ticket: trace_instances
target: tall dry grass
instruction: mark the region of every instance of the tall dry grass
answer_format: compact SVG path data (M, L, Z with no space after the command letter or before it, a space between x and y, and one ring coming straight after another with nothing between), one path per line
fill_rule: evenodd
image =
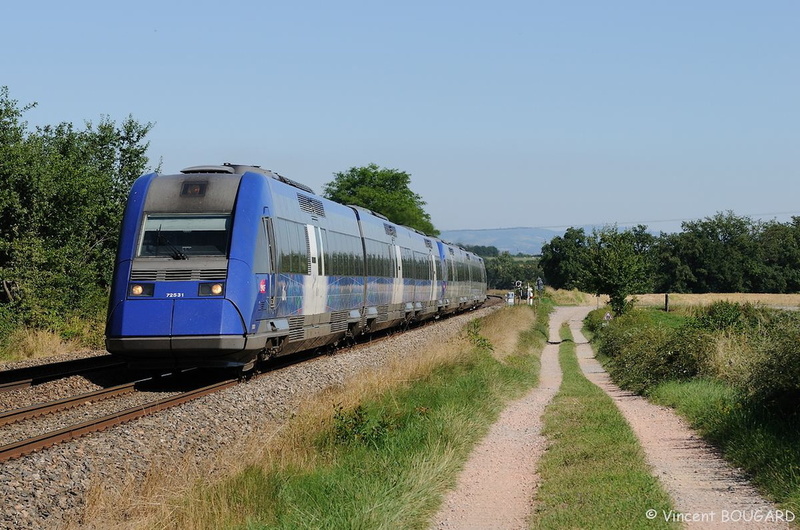
M567 306L588 306L592 305L601 306L608 304L608 296L602 294L600 297L574 289L572 290L554 289L545 286L545 291L548 297L552 299L554 305Z
M235 476L254 466L265 469L279 468L310 469L319 464L318 456L310 449L315 445L309 441L333 424L335 408L351 409L369 398L382 394L391 389L402 388L445 365L457 363L468 355L471 345L465 329L444 342L429 341L427 345L411 355L391 362L382 368L358 374L343 386L327 388L312 396L304 396L295 403L297 411L290 420L280 425L270 424L259 425L252 434L232 447L227 447L200 463L189 458L174 460L169 454L152 463L144 479L136 479L134 473L95 477L82 519L73 527L88 528L211 528L231 508L224 499L209 498L204 485ZM516 341L520 331L530 328L535 314L527 305L493 310L482 320L481 333L491 341L496 354L506 356L517 351Z
M501 361L511 355L518 353L519 339L517 332L521 330L530 329L536 320L536 315L531 306L521 305L506 307L501 311L495 312L482 319L481 333L493 346L492 352L494 357Z
M80 351L81 347L76 342L63 340L59 334L51 331L22 328L18 328L12 332L6 340L5 345L0 351L0 360L7 361L13 361L54 356Z
M706 362L706 370L708 375L736 385L742 385L752 371L754 366L759 362L761 355L748 336L739 332L725 331L718 334L713 338L714 343Z
M741 293L715 293L693 294L669 293L670 305L688 305L692 306L707 305L720 301L726 301L736 303L749 303L755 305L763 305L773 307L780 307L793 308L800 307L800 294ZM665 293L634 294L637 306L663 306L665 301Z

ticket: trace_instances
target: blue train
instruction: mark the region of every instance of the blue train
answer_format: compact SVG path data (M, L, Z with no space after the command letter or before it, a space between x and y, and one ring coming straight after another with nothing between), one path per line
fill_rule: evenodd
M342 205L315 195L310 188L257 166L227 165L190 167L175 175L146 174L135 181L126 205L114 273L106 330L106 349L136 367L154 369L196 366L249 370L260 360L333 344L345 338L475 308L486 300L486 277L483 259L469 252L390 221L380 215L360 208Z

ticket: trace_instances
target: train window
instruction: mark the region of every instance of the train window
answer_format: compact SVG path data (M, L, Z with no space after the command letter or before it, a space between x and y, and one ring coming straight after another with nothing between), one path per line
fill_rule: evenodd
M282 219L276 217L273 221L276 250L276 268L278 272L284 273L309 274L309 257L306 225Z
M415 278L416 276L415 266L413 253L410 249L402 248L401 251L401 260L403 277L408 279Z
M328 243L325 249L325 257L327 265L327 274L334 276L359 276L364 274L364 264L363 255L364 251L359 237L333 231L329 231L327 238Z
M138 255L148 257L166 256L176 259L185 259L191 256L226 256L230 229L230 215L206 216L188 216L148 215L145 221L143 233Z
M270 242L270 219L265 217L262 221L261 229L259 231L258 238L256 244L256 250L254 262L254 272L257 274L264 274L272 272L272 263L273 259L272 252L272 246Z
M375 240L366 239L365 244L367 255L367 270L366 275L374 277L394 277L394 268L391 250L392 247L384 242L380 242Z
M417 258L418 266L420 273L419 278L424 280L428 280L432 279L432 274L431 265L430 261L429 254L417 253Z

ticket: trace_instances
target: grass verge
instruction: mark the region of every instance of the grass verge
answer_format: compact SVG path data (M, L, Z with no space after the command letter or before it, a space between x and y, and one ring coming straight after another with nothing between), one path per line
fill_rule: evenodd
M105 312L98 311L93 317L70 316L64 319L57 329L42 329L25 326L20 323L11 321L0 310L0 362L13 362L23 360L55 356L90 349L104 349L104 334Z
M672 407L689 421L692 426L705 438L721 449L725 458L751 475L753 483L788 510L800 514L800 418L797 414L787 417L766 409L762 406L747 404L735 389L720 381L705 379L696 379L689 381L669 381L652 388L649 393L649 398L656 403Z
M538 356L547 336L541 332L547 315L534 322L531 307L504 308L467 327L460 340L449 345L450 353L441 355L438 362L409 370L408 364L395 366L372 377L360 377L357 384L329 391L308 401L295 418L268 442L262 441L263 457L243 467L241 471L207 485L199 482L182 497L159 503L162 511L145 517L153 528L426 528L447 490L455 484L456 478L473 445L482 438L507 402L520 396L538 381ZM518 336L511 354L498 355L499 338L512 333ZM137 505L147 504L147 499L138 499Z
M73 341L65 340L58 334L51 331L28 328L17 328L8 335L0 346L0 362L12 362L29 359L54 356L77 351L81 348Z
M558 353L563 373L562 387L545 412L544 434L552 442L539 464L541 481L531 529L591 528L675 528L676 524L666 522L662 516L649 520L645 515L648 510L655 510L657 514L669 513L671 506L670 498L650 473L637 439L611 399L599 388L583 376L576 357L576 347L566 325L562 330L563 342Z

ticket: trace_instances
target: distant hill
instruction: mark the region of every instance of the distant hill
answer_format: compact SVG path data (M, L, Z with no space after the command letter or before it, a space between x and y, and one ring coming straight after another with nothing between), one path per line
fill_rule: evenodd
M542 246L556 236L563 236L566 230L554 230L541 228L523 227L515 228L482 229L466 230L446 230L441 232L440 238L451 243L458 243L466 245L493 246L502 252L507 251L513 255L520 253L534 255L540 255ZM574 226L574 228L582 228L587 235L591 235L594 231L605 227L598 225ZM626 230L634 227L624 225L617 227L621 230ZM659 236L658 232L650 231L653 235Z
M548 242L555 236L563 236L564 230L559 231L539 228L519 227L515 228L482 229L470 230L448 230L442 231L440 237L446 241L468 245L494 246L502 252L507 251L513 255L519 253L536 255L541 254L542 245Z

